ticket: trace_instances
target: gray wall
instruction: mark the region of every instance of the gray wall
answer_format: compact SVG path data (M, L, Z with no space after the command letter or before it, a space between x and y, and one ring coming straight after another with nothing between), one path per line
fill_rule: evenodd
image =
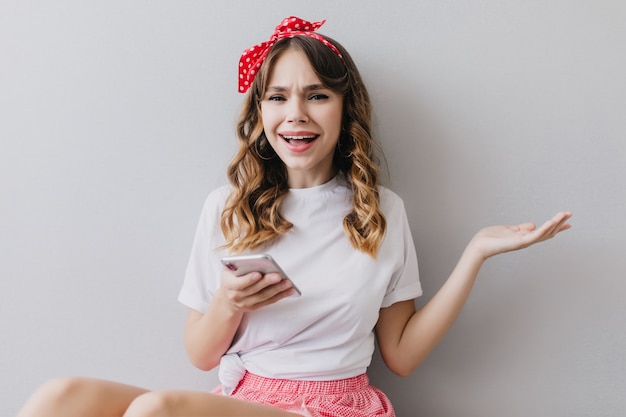
M153 388L209 389L216 383L216 374L197 371L188 363L182 345L185 310L176 301L201 204L209 190L225 181L223 171L234 148L233 126L242 98L236 92L236 68L240 51L265 39L283 17L293 14L312 20L329 19L322 31L343 42L359 65L375 101L378 130L389 160L392 186L406 201L419 257L425 295L417 304L423 304L440 287L466 243L477 229L488 224L541 221L561 209L573 210L575 228L555 240L519 253L506 255L488 262L460 319L433 354L410 378L395 377L375 358L370 378L390 395L400 416L623 416L626 409L625 271L626 93L626 3L618 0L444 1L271 1L198 1L5 1L0 2L0 135L0 416L12 416L33 389L50 377L72 374L109 378Z

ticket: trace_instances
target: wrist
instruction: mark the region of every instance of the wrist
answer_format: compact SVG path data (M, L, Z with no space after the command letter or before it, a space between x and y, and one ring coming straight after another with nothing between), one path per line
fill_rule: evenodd
M483 263L492 256L492 255L485 251L473 238L466 247L464 251L462 256L472 263L482 264Z
M225 292L221 286L216 291L213 298L212 303L220 312L220 315L226 319L235 319L240 320L243 316L244 312L234 303L226 296Z

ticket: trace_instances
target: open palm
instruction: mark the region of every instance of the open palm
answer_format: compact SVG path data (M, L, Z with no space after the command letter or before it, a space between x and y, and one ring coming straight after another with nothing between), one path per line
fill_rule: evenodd
M569 212L559 212L551 219L547 221L538 228L532 223L527 223L511 226L493 226L482 229L476 234L469 245L476 250L486 259L490 257L502 253L522 249L532 245L552 238L562 231L569 229L572 226L567 222L573 214Z

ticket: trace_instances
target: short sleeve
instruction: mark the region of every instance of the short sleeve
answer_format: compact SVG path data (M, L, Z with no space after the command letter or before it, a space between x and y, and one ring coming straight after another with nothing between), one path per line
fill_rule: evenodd
M383 256L388 256L396 258L396 268L391 278L381 305L384 309L395 303L420 297L423 293L419 277L418 262L414 244L404 204L400 198L389 190L385 190L387 195L384 210L387 221L387 231L383 246Z
M195 235L189 260L185 273L183 284L178 296L178 301L188 307L203 313L207 310L210 301L221 280L220 246L225 242L219 226L220 217L228 191L227 187L222 187L209 194L202 209Z

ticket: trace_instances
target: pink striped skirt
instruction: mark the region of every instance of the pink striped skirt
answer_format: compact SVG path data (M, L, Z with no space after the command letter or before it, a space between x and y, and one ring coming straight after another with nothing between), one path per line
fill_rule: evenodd
M346 379L327 381L311 381L287 380L266 378L247 372L231 396L240 399L270 405L283 410L309 417L395 417L395 413L389 400L384 393L369 384L369 380L366 374Z

